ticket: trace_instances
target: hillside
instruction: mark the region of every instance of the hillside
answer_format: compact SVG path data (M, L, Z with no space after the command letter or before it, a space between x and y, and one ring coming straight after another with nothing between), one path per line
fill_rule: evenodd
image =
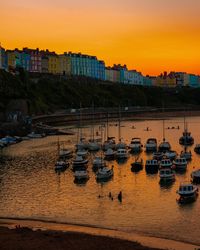
M21 100L26 101L29 114L42 114L52 112L59 109L75 108L79 107L81 102L82 107L90 107L94 103L95 107L115 107L120 105L123 106L147 106L162 107L163 105L166 107L181 107L191 105L200 105L200 89L183 88L169 89L154 87L132 86L128 85L114 84L107 82L101 82L93 79L82 77L71 77L65 79L62 77L47 75L34 75L34 77L21 69L19 69L19 73L17 75L13 75L4 71L0 71L0 113L17 108L16 100Z

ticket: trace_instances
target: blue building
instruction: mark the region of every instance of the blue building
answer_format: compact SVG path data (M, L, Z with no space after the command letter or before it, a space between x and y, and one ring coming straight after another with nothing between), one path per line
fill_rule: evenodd
M86 55L80 53L76 53L68 52L70 53L65 53L66 56L70 58L71 72L72 75L83 76L85 76L97 79L104 80L105 80L105 64L103 61L99 61L96 56L92 56Z
M8 68L8 59L7 54L5 50L5 49L0 46L0 69L2 69L7 70Z
M21 67L25 70L28 71L30 71L31 57L31 55L23 51L17 50L15 50L16 60L16 66Z
M193 88L198 87L199 87L199 77L198 76L193 74L189 74L189 86L191 87L195 87Z

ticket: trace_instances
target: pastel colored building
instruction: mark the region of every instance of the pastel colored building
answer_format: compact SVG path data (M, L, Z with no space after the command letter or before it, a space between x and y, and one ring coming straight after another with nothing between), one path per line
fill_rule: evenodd
M16 67L17 60L16 55L14 50L7 50L6 53L7 53L8 63L8 68L11 69L15 69Z
M193 74L189 74L189 86L195 88L200 87L199 82L199 77L198 76Z
M23 48L23 52L30 55L30 72L34 72L41 73L42 71L42 55L38 48L36 49Z
M105 80L105 65L103 61L100 61L94 56L85 55L80 53L74 53L70 52L66 53L66 52L63 54L70 58L70 64L71 68L70 70L72 75L81 76L85 76L97 79Z
M17 67L21 67L27 71L30 71L30 68L31 56L27 53L23 51L16 49L14 50L8 50L6 51L8 59L8 65L10 69L13 69Z
M50 53L48 55L48 72L52 74L59 74L59 59L58 55L54 52Z
M106 70L106 81L109 81L115 83L120 83L120 70L115 68L107 67Z
M8 69L8 65L7 54L5 50L5 49L0 46L0 69L8 70L6 69Z
M64 75L71 75L71 58L65 55L66 54L63 54L59 55L59 74Z
M48 73L49 72L48 67L48 63L49 59L48 61L48 56L44 55L42 55L41 62L41 67L42 73Z
M153 79L155 79L155 78L150 76L147 76L143 77L143 85L146 86L152 86L153 84Z
M154 85L160 87L175 87L177 86L177 82L174 72L172 72L168 74L166 73L168 72L164 72L164 74L162 74L155 79L154 81Z

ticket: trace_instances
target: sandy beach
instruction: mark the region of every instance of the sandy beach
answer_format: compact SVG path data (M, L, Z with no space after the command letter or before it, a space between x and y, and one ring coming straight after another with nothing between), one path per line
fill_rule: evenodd
M69 232L47 231L43 231L39 230L33 231L26 227L22 227L15 229L9 229L5 227L0 227L0 246L1 250L34 250L38 249L47 250L52 250L56 249L58 250L62 249L79 250L88 250L93 249L100 250L104 249L105 250L122 250L143 250L145 249L150 250L157 250L154 248L148 248L143 246L138 243L125 240L101 236L97 236L81 233Z

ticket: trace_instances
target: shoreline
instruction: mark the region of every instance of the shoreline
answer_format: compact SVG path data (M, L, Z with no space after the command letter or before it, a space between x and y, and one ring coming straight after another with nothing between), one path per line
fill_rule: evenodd
M0 226L6 227L10 229L15 229L15 225L19 225L23 228L28 228L29 230L33 230L32 233L33 234L39 230L47 232L56 232L62 234L64 233L79 234L88 238L88 241L92 240L93 237L101 238L102 237L112 241L113 239L121 241L122 245L128 242L136 245L136 247L138 243L143 247L139 248L131 248L132 249L147 249L147 247L151 249L162 249L185 250L191 250L200 249L200 245L196 245L191 243L178 241L170 239L162 238L133 232L129 232L121 231L114 229L100 228L96 226L70 224L59 222L33 219L19 218L21 219L4 218L0 217ZM108 249L114 249L113 247ZM1 243L1 236L0 238ZM1 235L1 229L0 234Z

